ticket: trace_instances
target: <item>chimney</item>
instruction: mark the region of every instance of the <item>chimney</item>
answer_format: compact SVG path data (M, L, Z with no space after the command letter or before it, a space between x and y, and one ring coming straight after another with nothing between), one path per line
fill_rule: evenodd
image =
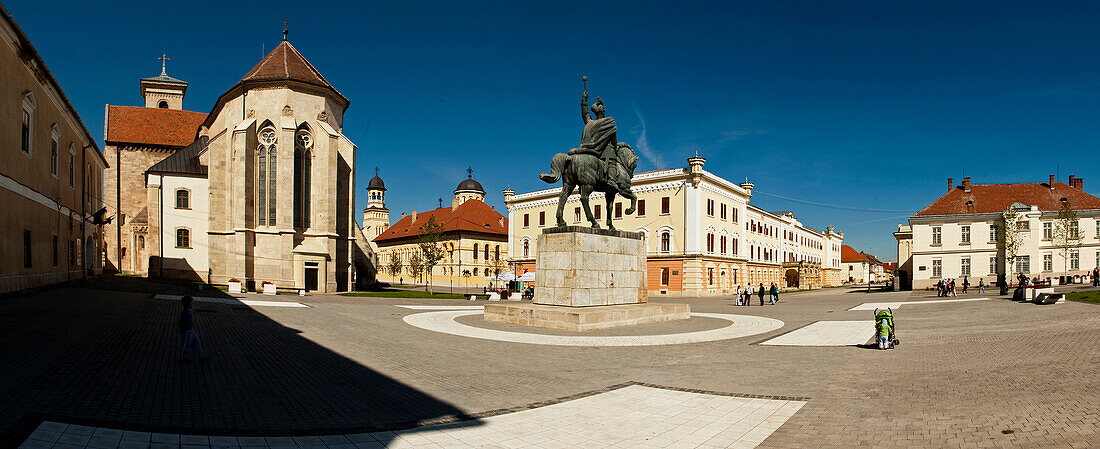
M952 190L953 190L954 185L953 184L953 178L949 177L947 180L948 193L949 192Z
M460 204L459 202L459 198L457 196L452 199L452 206L451 204L452 211L456 210Z
M411 217L411 223L415 223L417 219L417 212L416 210L412 210L410 213Z
M964 192L970 192L970 182L971 178L969 177L964 177L962 183L962 185Z
M1083 191L1083 178L1077 177L1079 178L1075 178L1076 186L1077 189Z
M1082 178L1078 178L1074 175L1070 175L1068 184L1072 188L1078 189L1079 190L1083 190L1082 182Z

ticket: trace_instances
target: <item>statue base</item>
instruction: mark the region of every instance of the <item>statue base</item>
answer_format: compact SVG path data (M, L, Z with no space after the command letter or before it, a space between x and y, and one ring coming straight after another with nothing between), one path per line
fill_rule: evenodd
M635 232L615 231L576 226L565 226L545 229L537 239L534 304L499 305L493 304L485 307L485 320L564 330L580 331L690 318L690 307L685 304L647 304L648 299L646 251L643 235Z
M643 303L602 306L576 307L529 304L487 304L484 309L484 319L488 321L570 331L586 331L691 318L689 304L671 304Z

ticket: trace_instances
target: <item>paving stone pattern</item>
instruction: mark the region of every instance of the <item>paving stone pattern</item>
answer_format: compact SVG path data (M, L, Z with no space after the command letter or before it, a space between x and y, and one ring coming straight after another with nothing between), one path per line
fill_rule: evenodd
M1073 302L1044 306L1001 299L908 306L894 312L900 347L887 352L855 347L768 346L756 344L818 321L872 321L872 312L846 310L863 303L920 300L907 294L859 293L840 288L787 294L777 306L738 307L723 299L669 298L670 302L690 302L693 312L750 315L782 320L783 328L749 337L697 343L639 347L578 347L520 344L444 334L410 326L401 318L420 312L393 305L470 305L462 300L421 300L320 296L294 297L310 308L256 307L214 303L197 304L196 325L213 360L207 364L177 362L180 339L174 328L180 305L141 294L73 287L0 301L0 367L0 446L19 443L44 421L141 432L225 436L276 437L345 434L443 424L473 416L472 424L483 427L489 411L508 410L631 382L745 395L804 398L806 404L758 447L1100 447L1100 393L1095 380L1100 377L1100 306ZM158 287L130 286L113 279L111 287L173 294Z
M42 423L20 447L28 449L51 448L63 441L75 441L79 447L138 448L181 445L199 448L275 448L279 447L370 448L510 448L521 447L544 448L606 447L661 448L672 446L753 448L764 440L804 405L805 401L774 399L762 399L689 392L634 385L586 397L522 411L487 417L479 421L464 421L449 424L388 432L262 438L256 437L187 435L141 432L49 422Z

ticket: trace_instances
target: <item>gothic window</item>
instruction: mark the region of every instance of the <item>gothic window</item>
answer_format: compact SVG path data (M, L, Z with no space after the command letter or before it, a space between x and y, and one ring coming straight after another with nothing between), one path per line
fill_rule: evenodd
M494 249L494 256L495 260L499 260L500 258L500 245L496 245Z
M308 131L301 130L296 134L294 157L294 196L294 226L308 228L310 224L311 192L312 139ZM376 199L378 194L372 193L371 198Z
M479 246L476 242L473 247L473 251L472 252L474 261L475 260L477 260L479 256L478 252Z
M661 233L661 252L669 252L671 245L671 235L669 231L665 231Z
M190 209L190 200L189 196L190 192L185 189L177 189L176 192L176 209Z
M483 259L487 261L489 260L489 249L490 249L488 244L487 244L483 246Z
M529 255L530 243L529 239L524 239L523 242L523 257L528 257Z
M277 172L276 162L277 152L277 138L275 130L268 126L259 132L259 145L257 151L258 159L258 181L256 186L257 196L257 214L258 224L272 226L276 225L275 214L276 186Z

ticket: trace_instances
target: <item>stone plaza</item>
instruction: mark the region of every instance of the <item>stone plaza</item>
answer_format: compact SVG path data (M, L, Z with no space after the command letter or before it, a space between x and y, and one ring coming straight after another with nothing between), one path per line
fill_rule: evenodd
M996 296L967 295L947 302L923 293L869 293L853 289L829 289L783 295L778 305L744 307L720 298L676 298L691 305L692 319L580 332L485 322L480 315L484 302L331 296L231 297L220 292L196 293L196 325L212 361L179 363L178 296L190 288L138 279L108 277L79 288L62 288L0 301L0 333L8 349L0 354L0 447L234 447L430 448L599 447L1095 447L1100 444L1100 394L1097 389L1100 307L1077 302L1045 306L1015 302ZM893 307L902 344L889 352L870 349L872 310L877 307Z

